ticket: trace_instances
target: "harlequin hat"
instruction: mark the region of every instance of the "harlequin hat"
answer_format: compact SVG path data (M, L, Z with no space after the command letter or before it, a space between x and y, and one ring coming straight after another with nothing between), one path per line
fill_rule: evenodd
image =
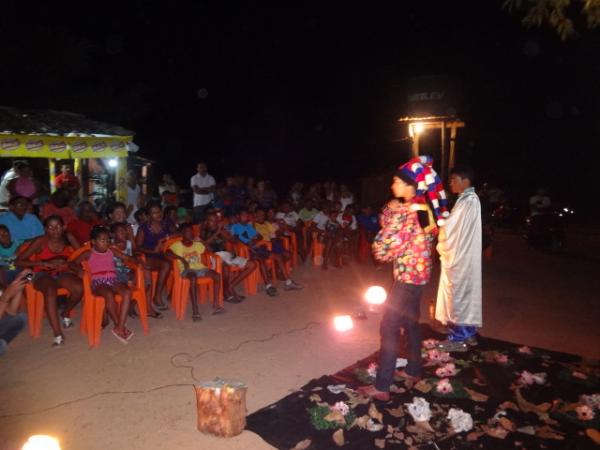
M441 180L433 168L433 159L429 156L425 155L413 158L398 168L396 174L399 178L416 187L416 202L425 203L427 196L432 204L438 225L442 226L445 221L444 219L449 216L447 198Z

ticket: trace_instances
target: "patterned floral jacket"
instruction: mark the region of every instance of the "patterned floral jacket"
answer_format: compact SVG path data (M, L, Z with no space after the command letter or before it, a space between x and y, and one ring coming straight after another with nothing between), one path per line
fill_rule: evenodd
M407 284L424 285L428 283L430 278L432 265L432 246L438 232L431 210L424 204L407 202L403 203L397 200L392 200L384 208L380 216L381 229L373 242L372 249L376 259L383 262L393 262L393 271L394 279ZM418 210L428 211L430 225L423 230L419 223L417 214Z

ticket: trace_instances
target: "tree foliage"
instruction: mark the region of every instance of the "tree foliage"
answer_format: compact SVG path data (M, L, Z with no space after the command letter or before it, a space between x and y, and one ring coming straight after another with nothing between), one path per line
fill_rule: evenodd
M562 40L578 37L579 34L576 29L575 23L580 18L584 20L588 28L594 28L600 25L600 0L504 0L504 8L511 12L523 12L524 14L522 21L525 26L530 27L537 27L548 26L555 30Z

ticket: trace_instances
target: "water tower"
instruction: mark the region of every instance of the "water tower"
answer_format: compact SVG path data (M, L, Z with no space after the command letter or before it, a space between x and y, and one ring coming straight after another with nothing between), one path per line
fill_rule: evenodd
M420 153L420 141L426 133L439 132L440 143L439 162L442 179L447 180L448 168L454 166L456 158L456 142L457 130L466 126L459 116L461 105L461 99L457 85L452 79L446 76L435 75L418 77L408 80L406 86L403 111L407 114L398 120L412 141L412 154L417 157Z

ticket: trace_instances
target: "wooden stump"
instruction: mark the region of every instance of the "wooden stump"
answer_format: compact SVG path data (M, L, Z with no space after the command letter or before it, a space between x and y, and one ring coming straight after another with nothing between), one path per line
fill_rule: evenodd
M214 381L205 382L195 386L197 401L198 429L203 432L222 437L231 437L240 434L246 426L246 392L247 388L243 383L227 381L218 379Z

